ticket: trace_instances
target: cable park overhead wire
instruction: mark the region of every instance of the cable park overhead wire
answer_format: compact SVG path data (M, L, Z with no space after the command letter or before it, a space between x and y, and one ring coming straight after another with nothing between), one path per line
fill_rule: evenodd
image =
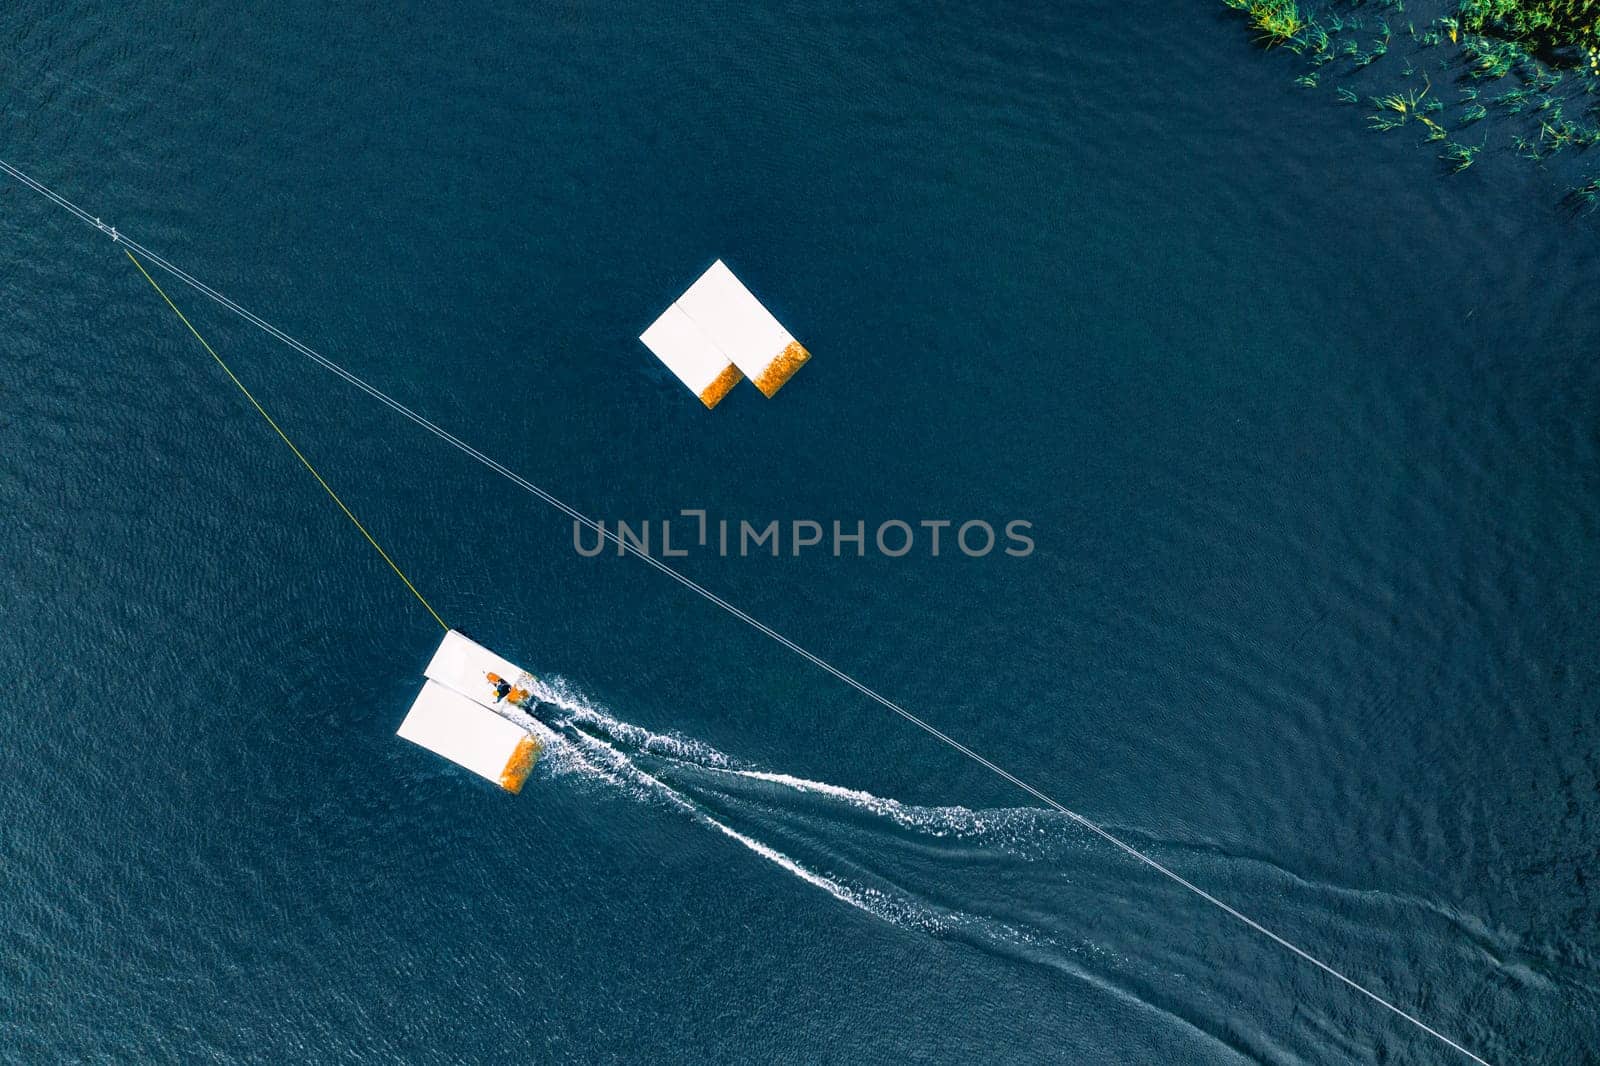
M0 170L122 246L127 250L230 311L578 523L729 614L887 710L895 714L1156 873L1170 881L1421 1031L1481 1066L1492 1064L1438 1029L1183 876L1089 818L1073 810L910 711L770 627L596 521L265 320L18 169L1 159Z

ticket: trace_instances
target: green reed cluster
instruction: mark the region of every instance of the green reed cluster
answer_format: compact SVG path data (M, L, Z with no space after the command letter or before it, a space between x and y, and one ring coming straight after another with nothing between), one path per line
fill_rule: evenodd
M1450 141L1439 158L1448 164L1452 173L1458 173L1470 167L1483 147L1481 143L1476 146L1455 141Z
M1460 0L1458 12L1462 26L1474 33L1526 42L1537 48L1577 47L1591 52L1590 59L1594 61L1593 53L1600 49L1600 0Z
M1269 47L1279 44L1299 44L1302 33L1307 29L1307 23L1301 14L1296 0L1223 0L1228 6L1245 14L1253 28L1259 31L1261 41Z
M1357 10L1301 7L1302 0L1223 0L1228 6L1245 14L1263 46L1293 51L1307 65L1293 82L1306 89L1332 88L1341 102L1356 104L1369 101L1368 128L1385 132L1416 130L1422 143L1439 143L1448 172L1459 173L1473 165L1494 130L1469 143L1460 132L1494 115L1516 125L1510 145L1518 155L1539 161L1560 152L1581 152L1600 142L1600 50L1584 19L1600 14L1600 0L1460 0L1456 12L1419 26L1415 21L1400 22L1404 0L1365 0ZM1392 46L1398 46L1404 60L1390 69L1406 87L1364 98L1347 80L1389 54ZM1448 105L1434 93L1431 74L1449 76L1458 82L1459 99ZM1600 200L1600 177L1571 190L1573 200L1591 208ZM1567 46L1551 53L1553 40Z

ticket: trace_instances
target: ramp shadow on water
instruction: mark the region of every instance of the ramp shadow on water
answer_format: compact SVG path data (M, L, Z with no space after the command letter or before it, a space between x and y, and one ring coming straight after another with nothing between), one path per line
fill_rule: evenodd
M558 679L535 687L548 747L541 773L596 783L712 829L785 872L883 922L1086 983L1189 1033L1221 1061L1368 1061L1397 1051L1412 1061L1461 1061L1454 1052L1430 1046L1350 992L1108 848L1064 815L1036 807L985 809L915 806L846 787L754 767L693 738L657 733L616 718ZM1557 1010L1597 1000L1595 987L1561 987L1541 975L1541 947L1418 895L1310 880L1269 861L1210 842L1160 840L1124 827L1116 831L1277 928L1305 938L1391 996L1432 1005L1432 1020L1481 1053L1522 1054L1514 1021L1534 998ZM1466 1002L1441 1001L1440 988L1466 987Z

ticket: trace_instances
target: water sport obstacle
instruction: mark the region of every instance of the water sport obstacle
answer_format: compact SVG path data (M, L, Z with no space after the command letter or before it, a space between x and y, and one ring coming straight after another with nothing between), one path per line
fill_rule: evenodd
M277 339L282 343L616 546L620 553L632 556L751 627L804 660L996 775L1140 864L1177 885L1432 1038L1482 1066L1492 1064L1425 1021L1191 881L1089 817L1084 816L777 631L608 528L242 306L0 158L1 171L121 245L133 264L340 508L448 635L450 628L407 577L145 269L140 257Z
M770 399L811 356L721 260L717 259L639 338L708 408L713 408L746 376Z
M528 726L516 722L506 713L514 708L529 712L533 706L532 675L452 629L447 632L425 670L426 682L396 734L496 784L512 794L520 792L544 745Z

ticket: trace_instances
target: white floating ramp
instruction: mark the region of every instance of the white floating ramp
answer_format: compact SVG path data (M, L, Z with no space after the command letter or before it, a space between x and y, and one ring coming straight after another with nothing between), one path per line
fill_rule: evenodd
M641 341L711 408L745 375L770 399L811 356L719 259L641 335Z
M502 712L530 705L530 674L452 629L448 632L425 671L427 681L399 729L397 734L515 793L520 791L544 745L530 730Z

